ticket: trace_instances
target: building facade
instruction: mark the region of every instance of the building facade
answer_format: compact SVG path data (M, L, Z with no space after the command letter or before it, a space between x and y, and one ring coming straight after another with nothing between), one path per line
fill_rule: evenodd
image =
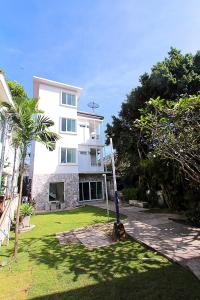
M34 93L34 97L39 98L39 108L45 111L45 114L54 121L54 125L51 130L57 132L60 136L55 150L51 152L46 149L44 145L33 141L31 157L30 177L32 181L32 187L31 192L36 204L36 210L44 210L63 209L67 207L72 207L87 201L100 200L104 199L103 176L104 169L103 162L103 155L102 128L103 117L92 113L81 112L77 109L81 91L81 88L49 80L42 78L34 77L33 81Z
M9 127L8 120L5 109L2 107L0 107L0 196L6 198L10 198L12 193L11 188L14 159L14 150L12 146L12 142L11 131ZM13 105L13 102L11 94L3 73L0 72L0 104L3 102ZM12 188L15 192L17 189L18 163L17 160L16 168L14 176L14 180Z

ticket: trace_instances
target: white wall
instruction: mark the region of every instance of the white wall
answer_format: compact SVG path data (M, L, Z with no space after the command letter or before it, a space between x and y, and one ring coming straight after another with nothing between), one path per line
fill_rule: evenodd
M68 165L62 165L59 163L60 147L73 148L79 149L78 148L77 134L60 133L60 118L63 117L77 119L77 108L69 107L60 105L61 101L61 89L51 86L40 84L39 91L39 108L44 110L46 115L54 121L55 125L50 129L53 131L58 132L61 138L57 141L56 148L53 152L47 150L44 145L39 143L35 143L34 158L34 174L50 174L57 173L55 174L68 173L78 173L78 164Z
M39 108L45 111L45 115L52 119L55 124L51 129L59 134L61 138L56 145L56 149L52 152L48 151L45 146L39 143L34 143L32 153L32 161L34 161L33 168L29 169L36 174L60 174L86 172L87 173L103 172L103 161L101 166L91 166L90 154L89 153L91 148L97 147L101 149L101 157L103 156L102 133L101 131L99 140L91 139L88 126L92 122L101 125L103 121L81 117L77 117L77 107L72 107L61 105L61 88L51 86L43 84L39 84ZM64 165L59 163L60 159L60 147L73 148L77 150L77 164L68 164ZM77 121L77 133L60 133L60 120L62 117L76 119ZM87 155L81 155L79 151L87 151ZM80 127L80 124L85 124L85 128ZM64 91L69 91L65 89Z

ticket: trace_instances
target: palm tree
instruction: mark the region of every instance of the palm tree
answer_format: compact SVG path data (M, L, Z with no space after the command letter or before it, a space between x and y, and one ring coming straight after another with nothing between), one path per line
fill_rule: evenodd
M14 136L14 145L16 152L19 148L20 152L20 168L19 172L20 180L20 185L18 203L16 216L15 237L15 241L14 254L15 258L17 257L18 249L19 218L20 208L22 198L23 176L27 151L30 146L32 141L37 141L44 144L48 150L52 151L55 149L56 141L60 138L57 134L51 131L50 132L50 127L54 125L53 121L47 117L43 115L44 112L38 109L38 99L30 99L25 97L23 98L14 98L13 105L6 103L2 103L2 105L6 110L6 114ZM14 164L15 167L15 161Z

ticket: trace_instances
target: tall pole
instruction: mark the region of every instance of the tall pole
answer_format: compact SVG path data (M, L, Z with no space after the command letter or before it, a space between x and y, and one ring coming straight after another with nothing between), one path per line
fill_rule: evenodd
M107 211L108 221L109 219L109 211L108 196L107 185L106 174L103 174L104 180L105 191L106 199L106 203Z
M116 174L115 165L114 156L113 145L112 138L110 138L111 154L112 168L113 172L113 176L114 192L114 198L116 213L116 219L118 225L120 223L119 206L119 202L117 189Z

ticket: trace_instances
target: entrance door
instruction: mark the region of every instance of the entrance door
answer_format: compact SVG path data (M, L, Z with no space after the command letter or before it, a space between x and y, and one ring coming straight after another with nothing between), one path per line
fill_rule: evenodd
M102 194L102 182L100 181L98 182L80 182L79 185L79 201L88 201L93 200L102 199L103 195Z

